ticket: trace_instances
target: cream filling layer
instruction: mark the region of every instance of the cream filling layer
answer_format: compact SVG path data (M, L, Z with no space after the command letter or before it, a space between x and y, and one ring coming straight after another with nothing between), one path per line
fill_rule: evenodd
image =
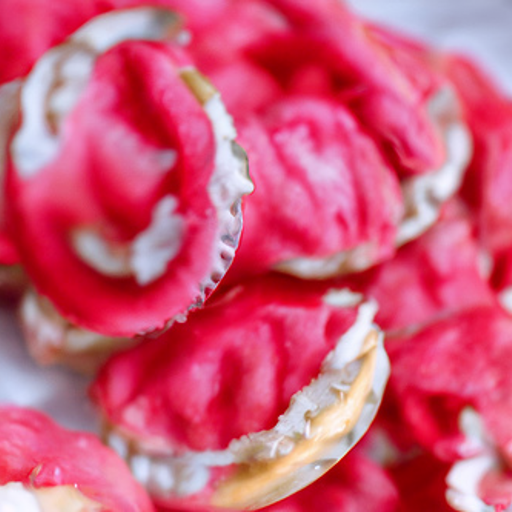
M473 409L468 407L461 412L459 420L460 429L465 436L466 441L462 448L462 453L466 452L467 456L453 465L446 478L446 483L448 487L446 491L446 498L451 507L460 512L493 512L496 508L487 504L479 497L478 488L483 478L489 471L499 468L500 464L498 456L487 438L483 424L479 414Z
M23 296L20 307L21 324L30 354L38 363L43 364L65 363L82 372L89 373L95 370L98 366L110 353L122 349L126 349L134 344L134 340L123 338L111 338L92 331L76 327L58 313L49 301L32 290L27 290Z
M100 504L90 500L83 495L78 489L70 485L66 486L43 487L39 488L25 487L21 482L11 482L0 487L0 512L100 512L104 509Z
M510 287L507 287L503 290L499 292L498 297L499 302L504 309L509 313L512 314L512 286L508 286Z
M441 207L460 187L467 166L472 154L472 140L469 130L460 120L457 97L451 88L446 87L438 92L430 101L429 110L434 124L438 126L444 137L446 156L444 164L438 169L420 176L407 179L401 184L406 207L406 215L399 228L396 244L401 245L417 237L435 223L439 216Z

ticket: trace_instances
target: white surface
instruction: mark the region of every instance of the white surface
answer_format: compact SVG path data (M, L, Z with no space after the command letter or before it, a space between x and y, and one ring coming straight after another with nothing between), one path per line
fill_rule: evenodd
M0 348L1 352L0 365L0 403L13 403L24 406L36 408L47 412L62 424L71 428L92 430L96 425L91 406L86 398L87 380L60 368L40 368L28 356L15 320L16 316L13 311L3 308L0 312Z
M512 94L512 0L349 0L363 14L376 20L383 20L391 26L400 28L407 33L430 41L439 47L463 50L472 55L493 72ZM0 313L0 403L11 402L23 405L36 407L49 413L64 424L71 427L94 428L95 420L86 398L86 381L60 369L38 368L27 356L11 310L2 309Z
M508 0L346 0L354 9L369 19L385 22L388 26L397 28L404 33L429 42L440 48L460 51L473 56L493 74L512 95L512 1Z

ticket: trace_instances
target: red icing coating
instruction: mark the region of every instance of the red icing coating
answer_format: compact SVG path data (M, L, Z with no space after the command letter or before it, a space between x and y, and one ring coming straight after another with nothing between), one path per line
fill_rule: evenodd
M3 405L0 410L0 486L12 482L21 482L34 488L60 486L74 486L86 497L102 505L106 511L127 512L152 512L154 509L147 495L140 485L134 480L125 464L113 451L101 444L97 437L87 433L67 431L42 414L32 410Z
M276 103L261 120L255 119L239 124L240 140L247 150L255 192L244 204L245 229L239 251L234 263L234 272L248 272L260 270L296 258L324 258L366 245L362 259L372 264L394 253L396 230L402 214L401 195L396 177L383 160L372 140L366 135L348 110L330 100L298 96Z
M430 230L418 238L398 250L394 258L364 273L349 277L342 282L376 300L380 306L375 320L384 330L389 331L423 324L441 316L445 316L459 310L479 305L493 305L496 301L494 294L480 268L478 243L469 217L458 209L457 204L450 204L440 221Z
M389 385L390 394L400 403L401 415L409 432L417 441L443 459L450 460L457 456L462 437L457 423L462 407L471 406L482 415L485 427L499 446L504 448L512 440L510 425L511 411L509 362L512 351L512 319L497 307L474 307L438 320L416 331L388 337L387 347L393 370Z
M170 9L180 13L184 21L184 25L194 30L201 29L206 25L223 16L229 0L54 0L50 6L46 0L2 0L0 7L0 55L2 55L2 65L0 71L0 85L26 75L38 59L50 48L62 43L68 36L93 17L117 9L146 6L151 7L157 6Z
M481 242L483 246L493 259L493 270L492 281L495 287L500 290L512 284L512 203L510 199L512 195L512 102L485 73L469 60L457 57L445 60L447 71L459 91L468 125L472 131L474 142L474 157L469 167L466 181L463 188L463 196L472 207Z
M217 215L208 195L207 185L213 171L215 146L210 122L201 106L177 74L184 59L180 52L156 43L127 42L99 57L91 79L76 106L63 122L60 147L57 156L31 177L20 177L14 162L10 161L9 188L12 222L22 262L40 292L51 300L65 317L80 326L109 335L129 335L160 328L173 316L184 313L202 295L198 285L209 276L216 242ZM184 224L182 240L178 240L179 250L162 276L145 286L140 286L133 277L110 277L95 270L81 259L72 247L71 238L78 229L91 229L113 244L129 243L148 226L157 203L169 195L176 199L176 213ZM159 153L167 150L176 151L177 164L161 168Z

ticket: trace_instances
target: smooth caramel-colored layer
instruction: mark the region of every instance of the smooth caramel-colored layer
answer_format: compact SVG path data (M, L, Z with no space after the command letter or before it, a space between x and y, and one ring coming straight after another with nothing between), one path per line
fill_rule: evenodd
M197 99L202 105L206 104L211 98L215 96L218 92L208 79L195 69L191 68L180 70L180 77Z
M36 498L41 508L42 512L101 512L104 507L100 504L91 500L85 496L76 488L70 485L65 486L60 486L31 489Z

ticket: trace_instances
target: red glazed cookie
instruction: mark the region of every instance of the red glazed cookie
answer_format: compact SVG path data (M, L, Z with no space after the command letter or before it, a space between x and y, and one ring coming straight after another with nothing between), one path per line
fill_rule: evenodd
M154 508L145 492L133 478L121 459L91 434L67 431L39 412L5 405L0 408L0 500L1 510L19 510L25 512L72 512L77 511L100 512L152 512Z
M240 197L252 190L243 153L234 142L235 131L216 91L194 68L182 50L167 39L176 21L173 14L164 10L141 9L122 11L95 18L60 46L51 50L40 59L21 88L21 121L10 146L8 186L10 220L21 261L39 293L47 297L64 317L77 326L109 336L128 336L164 328L173 318L185 316L190 308L199 306L215 287L232 260L241 228Z
M349 292L311 285L281 277L268 277L258 281L252 280L220 292L201 310L193 313L185 324L175 324L159 339L141 344L133 350L114 356L101 371L92 391L94 400L100 405L109 430L109 442L129 458L132 469L159 502L184 506L212 504L230 508L249 508L260 507L289 495L317 478L347 452L366 430L376 410L386 378L387 365L378 332L372 322L374 306Z
M271 268L308 278L324 278L335 274L361 270L391 256L394 252L398 228L403 212L402 201L398 181L372 141L364 132L349 110L333 101L305 96L296 96L276 103L261 116L240 123L240 141L245 145L250 163L251 176L255 183L255 193L246 202L244 208L245 228L241 245L235 260L233 271L240 274L262 271Z
M323 278L364 269L390 257L395 247L414 239L436 222L442 206L459 188L471 151L470 135L462 120L458 99L450 82L436 64L437 55L427 48L364 22L337 2L327 1L312 6L304 2L270 1L251 1L232 5L231 15L192 40L190 50L225 96L240 127L242 144L248 151L255 192L245 205L247 213L244 238L236 264L239 274L265 269L277 269L305 278Z
M444 460L452 460L459 453L461 436L458 424L460 412L467 406L471 406L482 416L485 426L497 445L505 451L506 457L510 458L510 448L512 441L510 422L512 405L509 391L511 378L508 362L512 351L512 319L497 306L477 306L439 319L420 328L388 337L387 348L394 368L389 387L389 396L398 401L402 421L410 436Z

